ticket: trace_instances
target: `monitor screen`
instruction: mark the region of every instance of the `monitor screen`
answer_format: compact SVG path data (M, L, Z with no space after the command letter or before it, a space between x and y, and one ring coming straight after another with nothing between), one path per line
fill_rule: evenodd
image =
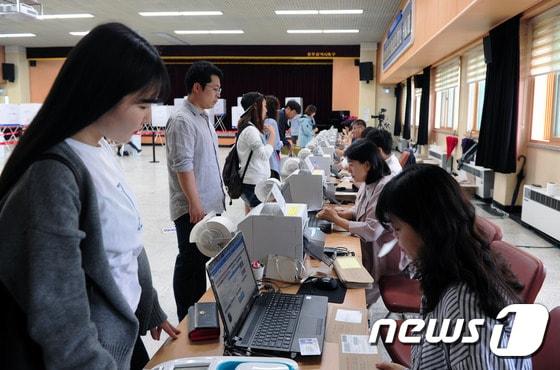
M250 308L250 304L252 297L257 295L258 291L256 282L253 275L251 266L246 249L242 233L238 233L208 265L207 269L208 275L212 285L215 297L220 307L220 313L228 335L232 334L237 326Z

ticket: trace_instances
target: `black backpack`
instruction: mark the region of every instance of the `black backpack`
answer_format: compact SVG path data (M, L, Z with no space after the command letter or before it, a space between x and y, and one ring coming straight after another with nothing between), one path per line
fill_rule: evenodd
M237 149L237 142L228 154L225 160L224 167L222 173L223 181L227 192L230 198L230 204L231 206L231 200L237 199L241 196L242 192L242 186L245 175L253 153L251 150L244 170L242 176L239 176L240 163L238 154ZM241 131L237 134L240 135Z

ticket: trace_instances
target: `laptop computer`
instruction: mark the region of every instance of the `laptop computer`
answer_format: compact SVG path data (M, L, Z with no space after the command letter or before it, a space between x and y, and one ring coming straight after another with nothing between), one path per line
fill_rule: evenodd
M219 254L208 263L207 270L224 328L224 339L227 351L249 355L270 354L287 357L308 356L319 356L322 352L325 334L328 299L320 296L274 293L259 293L243 238L242 233L238 232Z

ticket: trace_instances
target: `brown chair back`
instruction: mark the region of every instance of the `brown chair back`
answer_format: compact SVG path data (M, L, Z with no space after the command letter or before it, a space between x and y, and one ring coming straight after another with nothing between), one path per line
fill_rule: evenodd
M532 357L533 370L547 370L560 364L560 352L558 349L558 345L560 342L560 306L550 311L549 321L542 346Z
M530 254L520 249L515 247L508 243L500 240L501 241L495 241L490 244L491 248L498 253L505 259L511 270L524 287L519 296L523 303L533 303L544 281L546 274L542 261Z

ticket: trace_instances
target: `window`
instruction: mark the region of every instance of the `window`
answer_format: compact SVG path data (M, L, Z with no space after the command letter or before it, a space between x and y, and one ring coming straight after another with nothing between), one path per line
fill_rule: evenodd
M419 125L419 119L421 103L421 99L422 89L415 89L414 108L414 126L418 127Z
M418 127L419 125L420 101L422 91L422 88L416 86L413 81L412 88L412 94L413 94L411 102L411 116L412 124L414 127Z
M450 129L456 129L458 125L459 101L460 64L459 57L453 60L436 68L435 81L436 100L435 115L435 128Z
M480 129L484 98L486 71L486 66L484 60L484 54L482 44L469 51L465 56L466 60L466 76L468 88L467 126L467 132L478 132Z
M404 128L404 125L406 117L405 115L406 111L407 88L406 83L406 79L402 84L402 90L400 106L401 110L400 112L401 118L401 122L402 126L401 131L401 133Z
M530 24L530 68L532 92L531 140L535 141L554 142L560 143L560 7L557 7L533 19Z

